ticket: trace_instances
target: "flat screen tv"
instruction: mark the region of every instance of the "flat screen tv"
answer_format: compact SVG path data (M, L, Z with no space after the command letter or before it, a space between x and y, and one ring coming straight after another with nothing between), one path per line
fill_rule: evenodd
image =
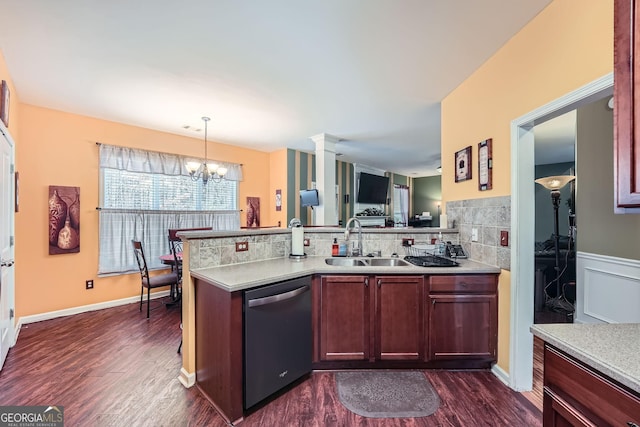
M380 204L385 204L387 201L389 182L389 177L370 174L368 173L362 172L360 173L357 197L357 203Z
M317 189L310 189L306 190L300 190L300 199L302 207L308 207L319 206L319 198Z

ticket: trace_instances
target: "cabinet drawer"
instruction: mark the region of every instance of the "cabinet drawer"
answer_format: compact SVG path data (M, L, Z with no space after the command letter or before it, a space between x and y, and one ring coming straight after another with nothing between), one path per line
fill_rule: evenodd
M453 292L476 293L495 293L497 290L497 275L445 275L441 276L429 276L428 280L429 286L429 292Z
M600 373L561 353L555 349L546 345L544 355L544 382L545 390L565 401L596 425L618 425L622 426L633 425L640 425L640 398L615 383ZM550 408L545 408L546 413Z

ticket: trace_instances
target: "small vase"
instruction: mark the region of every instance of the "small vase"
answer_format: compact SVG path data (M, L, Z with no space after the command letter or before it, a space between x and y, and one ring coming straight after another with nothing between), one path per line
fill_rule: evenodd
M79 237L78 233L74 228L70 226L70 221L68 216L63 227L58 234L57 245L60 249L68 250L73 249L79 246Z
M77 190L76 193L75 200L71 204L68 209L68 213L71 227L72 227L79 232L80 218L80 208L79 193Z

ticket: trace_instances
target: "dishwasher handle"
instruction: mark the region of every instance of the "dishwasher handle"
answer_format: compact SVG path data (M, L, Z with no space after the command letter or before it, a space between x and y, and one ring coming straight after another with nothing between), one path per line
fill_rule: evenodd
M254 307L266 305L279 302L293 298L309 290L309 285L305 285L301 287L284 293L283 293L265 297L261 298L251 299L247 301L248 307Z

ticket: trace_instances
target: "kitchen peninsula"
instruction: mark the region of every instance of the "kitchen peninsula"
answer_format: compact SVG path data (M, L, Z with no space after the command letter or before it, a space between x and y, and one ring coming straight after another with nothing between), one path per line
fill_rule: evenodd
M532 333L544 341L544 382L543 411L544 425L554 426L569 425L617 425L633 427L640 425L640 354L637 349L640 338L640 324L541 324L531 326Z
M499 268L463 259L454 267L422 267L400 262L404 255L403 238L425 243L442 231L447 240L457 243L457 231L437 229L365 229L362 237L364 254L381 252L382 257L367 258L359 265L329 265L332 240L344 238L344 228L313 228L304 235L309 240L305 259L291 259L288 255L291 242L291 230L247 230L235 232L185 232L185 261L191 274L183 287L183 306L185 350L181 380L186 385L195 384L229 422L240 421L247 407L243 390L245 378L244 365L247 332L243 320L247 291L306 278L310 282L309 336L312 341L312 354L308 356L313 369L366 368L424 368L428 367L489 368L496 358L497 338L497 288ZM389 265L376 266L364 261L373 259ZM234 252L238 242L249 251ZM251 257L245 258L243 254L254 249Z

